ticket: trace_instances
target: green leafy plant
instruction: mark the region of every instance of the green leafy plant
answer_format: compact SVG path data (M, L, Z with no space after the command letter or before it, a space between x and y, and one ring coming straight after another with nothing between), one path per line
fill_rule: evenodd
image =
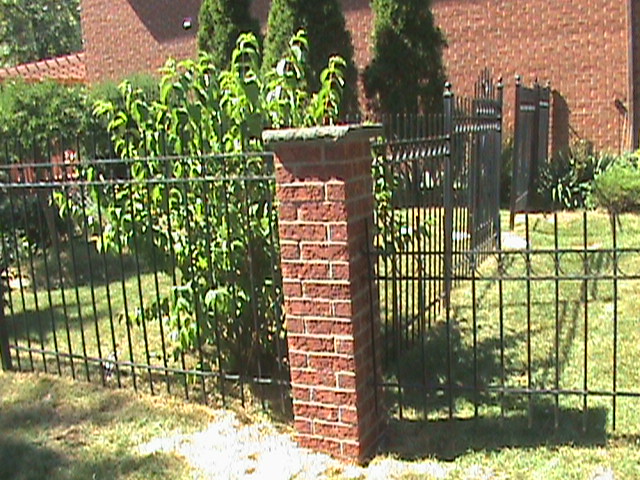
M417 164L389 161L387 148L384 142L378 140L373 149L372 174L375 205L376 247L388 252L397 252L402 251L413 252L420 248L414 243L419 234L424 237L428 236L433 222L429 214L421 213L420 223L407 214L408 211L423 207L422 203L429 197L425 194L433 189L440 188L433 179L424 173Z
M92 85L87 88L87 107L83 130L81 138L84 151L80 153L83 158L104 159L113 158L114 154L110 136L107 128L108 120L104 117L99 117L92 114L93 106L98 102L108 102L114 104L116 108L121 110L125 108L124 100L119 87L122 82L106 81ZM159 100L158 76L146 73L138 73L126 78L133 91L141 91L146 101L150 103Z
M0 94L0 120L0 132L4 141L12 144L10 150L16 154L21 153L32 161L46 158L53 142L75 143L75 138L78 132L83 129L85 119L90 109L87 103L86 91L81 87L70 87L50 81L39 83L27 83L21 80L17 80L3 84Z
M338 0L325 0L321 2L306 2L298 0L272 0L269 12L267 32L265 40L263 69L267 71L273 68L280 60L282 52L286 49L290 38L302 28L307 34L310 48L306 53L304 66L310 87L313 91L322 89L321 73L325 67L329 56L339 55L345 62L343 67L345 87L340 106L343 111L356 112L358 108L357 93L358 73L353 59L354 53L350 34L346 27L341 5Z
M200 50L210 53L214 64L221 67L228 65L236 40L240 33L251 32L260 40L260 25L250 14L250 0L204 0L201 5L199 14L198 39L198 46Z
M83 148L77 135L85 129L89 109L85 88L66 86L50 81L39 83L29 83L19 80L3 83L0 93L0 161L4 164L27 164L31 166L21 167L17 166L5 171L5 182L18 182L43 180L52 176L56 169L47 163L58 164L77 157L77 150ZM14 198L12 206L7 204L7 199L2 200L6 205L0 209L0 230L22 237L34 248L50 244L65 236L64 224L50 201L49 189L39 188L31 191L17 202ZM43 166L32 166L39 163Z
M593 188L593 199L596 206L606 208L610 213L632 212L636 212L640 210L640 169L637 162L637 158L630 157L628 158L620 158L607 170L596 176Z
M543 199L543 203L551 208L563 207L571 209L592 207L591 196L594 179L608 169L614 163L615 157L611 155L595 153L590 146L584 143L579 143L573 147L542 166L540 175L539 192Z
M99 186L91 187L90 196L92 229L99 250L136 251L178 279L169 296L126 320L140 324L147 318L163 317L172 336L176 355L194 348L202 342L209 348L216 349L226 368L238 371L242 359L248 359L249 365L257 359L256 344L264 345L277 334L275 307L274 271L276 247L272 233L277 220L270 202L272 184L260 178L267 174L261 137L263 129L273 127L297 127L331 123L336 120L344 83L342 58L332 57L321 75L321 89L314 93L308 91L304 63L308 44L304 32L299 32L290 40L288 50L273 70L262 73L259 43L253 34L240 34L228 68L218 70L209 54L202 52L197 60L168 61L164 68L157 100L149 101L143 90L125 82L120 87L123 108L109 101L99 101L94 109L97 115L107 120L117 154L126 160L130 182L110 186L108 194ZM84 174L91 181L107 174L90 167ZM228 341L222 346L215 344L216 332ZM201 178L219 180L216 188Z
M114 103L120 108L124 108L123 98L122 98L119 87L122 81L105 80L99 83L93 84L88 87L87 94L90 107L98 101L108 101ZM126 81L131 84L133 89L140 89L145 95L148 101L157 101L159 98L159 91L158 84L159 78L157 74L141 73L136 73L126 78Z
M71 0L63 2L56 0L40 0L36 2L24 0L3 0L0 4L0 43L3 47L0 51L0 62L5 65L11 65L49 58L82 50L82 40L80 20L80 0Z

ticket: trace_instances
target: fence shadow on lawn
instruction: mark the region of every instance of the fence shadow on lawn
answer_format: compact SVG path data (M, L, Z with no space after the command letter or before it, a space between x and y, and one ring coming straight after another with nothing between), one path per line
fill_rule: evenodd
M52 449L45 447L11 436L11 432L2 432L0 439L0 478L33 480L41 478L48 478L52 471L56 470L63 466L65 461L61 454ZM0 418L6 415L0 413Z
M404 353L394 362L387 365L383 386L385 404L391 415L386 452L408 460L428 456L450 460L469 451L494 451L506 448L524 448L561 445L602 446L611 440L636 441L639 437L627 423L633 417L635 392L632 371L621 375L623 362L632 351L627 350L631 337L617 340L618 355L606 361L607 349L601 345L615 341L612 332L606 308L616 302L620 332L632 321L628 300L621 301L625 274L631 279L636 278L624 269L619 270L620 280L612 285L615 257L597 243L583 254L558 254L552 250L491 254L476 277L461 278L453 292L448 321L445 309L417 343L395 349ZM618 363L618 390L630 390L631 399L618 397L618 422L623 431L616 430L616 380L610 362ZM627 264L635 258L632 253L616 255L619 267L623 256ZM590 327L586 330L586 307L590 312ZM473 297L470 290L474 281L476 285ZM588 276L580 276L586 269ZM613 380L614 387L607 386Z
M503 420L499 417L482 417L466 419L440 420L431 421L391 420L388 432L388 445L384 452L409 460L431 456L444 460L452 460L470 451L496 451L506 448L525 448L566 445L579 446L604 446L607 440L606 427L607 410L601 407L590 408L588 412L588 429L583 432L584 413L579 409L560 408L561 422L559 430L554 427L554 408L551 401L537 401L532 413L533 422L530 426L530 417L528 413L519 413L507 416Z
M129 444L137 441L130 438L132 425L144 418L144 425L138 428L147 433L149 427L165 417L166 412L156 413L157 407L140 402L133 397L117 392L93 389L89 385L75 384L67 388L64 383L45 377L33 377L20 381L9 380L10 387L2 389L2 393L8 393L0 411L0 478L27 480L85 478L149 478L155 475L167 475L179 460L170 454L158 453L152 456L139 455ZM183 420L191 414L179 411L174 414Z
M395 414L389 425L387 445L384 452L409 460L429 456L444 460L451 460L469 451L493 451L508 447L523 448L558 445L602 446L606 443L608 409L600 406L590 406L586 414L582 409L560 405L556 408L553 394L530 396L526 394L503 394L489 389L500 386L502 367L500 361L500 338L490 338L477 343L475 351L464 344L457 323L453 322L450 337L453 362L451 369L453 400L462 412L459 417L456 408L452 419L447 418L448 400L447 371L447 324L440 323L433 326L424 342L424 350L417 348L408 351L394 367L392 375L400 388L386 388L385 403ZM523 335L505 335L503 342L506 346L523 340ZM554 362L550 358L541 368L553 368ZM398 418L399 409L404 411L404 416ZM474 407L480 412L476 417L473 411ZM556 416L560 420L557 429L555 423ZM477 374L472 366L477 364Z
M48 288L59 289L62 285L71 290L82 287L100 287L121 279L126 279L137 275L138 269L142 274L154 271L144 259L135 257L131 252L125 252L121 254L98 252L95 243L83 235L61 237L54 245L40 246L31 242L31 246L20 247L20 270L15 265L10 270L14 282L19 289L20 276L29 287L36 286L37 290L44 291Z

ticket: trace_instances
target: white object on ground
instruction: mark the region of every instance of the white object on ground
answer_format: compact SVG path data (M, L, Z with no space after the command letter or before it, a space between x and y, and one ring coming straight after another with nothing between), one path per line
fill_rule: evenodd
M502 232L501 239L501 245L503 249L510 250L525 250L527 247L527 243L525 239L511 232Z

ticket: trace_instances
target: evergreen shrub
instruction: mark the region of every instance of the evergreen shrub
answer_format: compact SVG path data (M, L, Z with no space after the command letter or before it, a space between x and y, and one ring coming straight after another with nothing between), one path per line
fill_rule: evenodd
M203 0L199 14L199 23L197 40L199 49L209 53L214 64L221 68L225 67L229 64L231 53L235 47L235 42L240 33L253 33L260 41L260 25L250 14L250 0Z
M441 111L443 89L446 77L442 57L443 50L446 46L445 36L435 24L429 0L408 0L401 2L394 0L373 0L372 5L375 15L373 58L363 75L365 93L372 109L382 113L428 113Z
M594 181L593 194L593 199L596 206L604 208L613 213L630 212L636 212L640 211L640 169L636 159L632 158L620 158L606 171L596 177Z
M350 34L346 27L341 5L338 0L324 0L320 2L314 2L299 0L273 0L269 12L267 34L265 40L263 62L263 71L267 71L276 65L287 48L290 38L301 29L305 30L309 45L306 62L306 77L311 90L317 90L320 86L319 76L330 57L337 55L345 60L344 78L345 84L341 110L350 113L356 113L358 108L357 95L357 70L354 63L352 42Z

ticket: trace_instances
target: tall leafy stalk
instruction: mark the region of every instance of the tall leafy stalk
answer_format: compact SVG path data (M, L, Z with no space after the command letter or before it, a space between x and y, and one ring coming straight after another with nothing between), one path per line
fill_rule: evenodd
M177 280L169 295L127 320L140 323L146 318L164 318L174 340L175 355L203 344L223 358L228 369L239 370L241 358L256 361L255 348L257 342L265 344L276 335L274 272L276 246L271 235L276 219L270 204L272 183L250 179L264 177L265 171L261 134L264 128L300 127L332 123L336 120L342 92L344 60L332 57L321 75L320 91L308 92L304 63L307 53L307 39L301 30L290 40L288 50L273 69L263 72L258 41L253 34L240 34L228 68L218 70L208 53L201 53L197 60L166 63L159 86L159 99L149 102L142 91L125 82L120 86L124 109L109 102L98 102L95 108L96 114L107 118L116 152L128 166L129 183L109 185L109 192L91 186L90 202L102 215L89 215L98 248L102 250L126 250L144 255ZM227 340L223 346L216 345L214 332L219 332ZM95 179L106 174L89 168L88 179ZM203 178L216 180L211 182L197 181ZM102 217L102 225L94 224Z

